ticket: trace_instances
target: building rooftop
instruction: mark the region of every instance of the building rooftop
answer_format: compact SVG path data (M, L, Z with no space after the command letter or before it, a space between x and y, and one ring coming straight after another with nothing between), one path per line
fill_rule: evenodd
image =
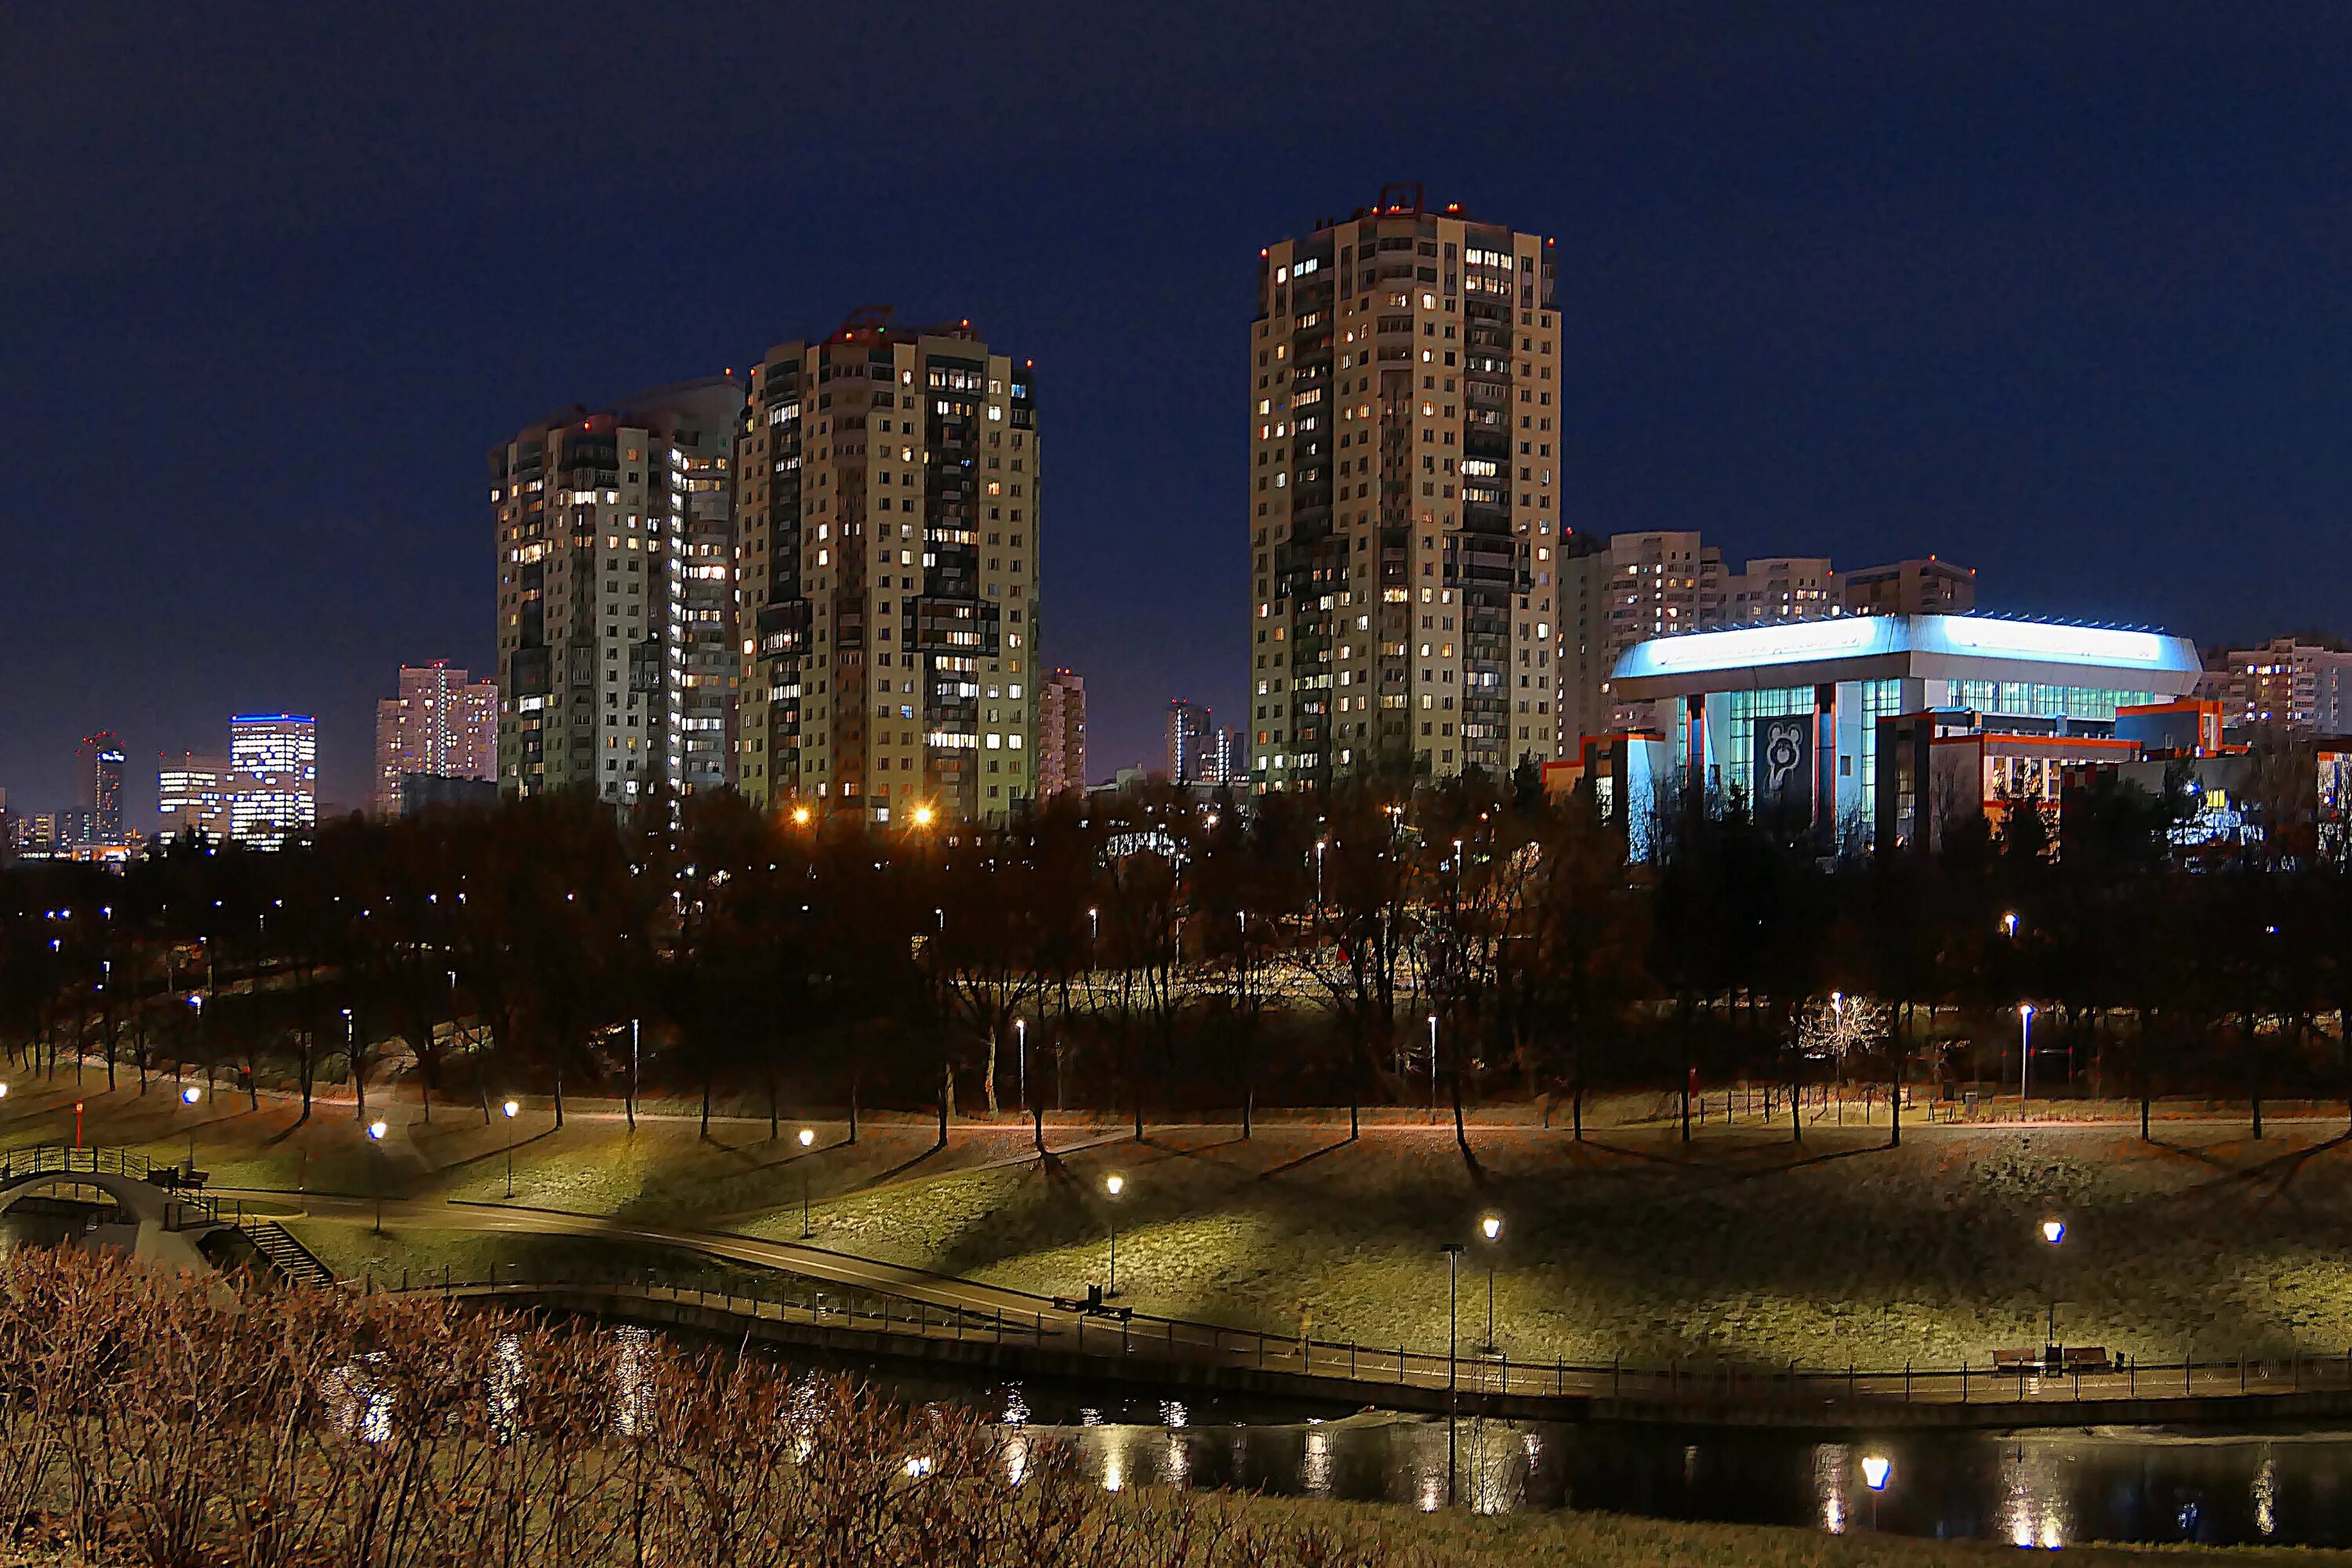
M1694 633L1646 640L1629 648L1613 669L1612 690L1621 700L1643 700L1731 689L1772 688L1878 679L1988 679L2135 689L2176 696L2191 690L2202 667L2189 640L2151 630L1972 616L1858 616Z

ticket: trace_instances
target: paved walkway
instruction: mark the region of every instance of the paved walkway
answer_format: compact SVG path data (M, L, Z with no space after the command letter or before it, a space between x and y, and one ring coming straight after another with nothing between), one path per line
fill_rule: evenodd
M2213 1399L2333 1392L2352 1400L2352 1355L2157 1366L2054 1375L2018 1370L1772 1370L1701 1363L1644 1368L1517 1362L1475 1354L1466 1342L1457 1358L1404 1347L1317 1342L1140 1315L1126 1320L1062 1310L1050 1298L835 1251L820 1246L492 1203L386 1198L382 1211L388 1221L497 1234L590 1237L678 1249L994 1322L1033 1343L1110 1357L1215 1363L1349 1383L1375 1403L1382 1387L1444 1388L1451 1378L1465 1393L1696 1405L1826 1406L1848 1402L2073 1405L2086 1401ZM603 1287L731 1301L791 1321L782 1293L732 1298L719 1290L680 1292L607 1282ZM312 1214L352 1222L373 1218L373 1200L315 1194L306 1200ZM519 1270L507 1286L520 1292L533 1283ZM943 1321L937 1333L961 1338L966 1331ZM864 1327L836 1306L834 1321ZM877 1326L910 1332L903 1321L886 1321Z

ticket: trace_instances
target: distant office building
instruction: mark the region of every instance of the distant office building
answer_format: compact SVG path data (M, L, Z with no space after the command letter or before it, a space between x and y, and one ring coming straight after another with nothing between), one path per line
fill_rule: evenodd
M89 842L121 843L124 836L123 795L125 755L114 732L102 729L86 739L76 754L81 795L79 805L91 812Z
M1836 575L1828 558L1780 557L1748 561L1744 571L1727 578L1725 624L1737 626L1777 624L1828 618L1843 613L1837 589Z
M740 435L738 522L742 637L738 786L750 800L779 809L793 800L887 824L928 810L948 820L1000 821L1037 792L1040 452L1032 366L992 349L967 322L900 329L877 308L857 312L826 340L777 344L756 369Z
M1225 726L1215 729L1213 749L1207 775L1209 782L1221 785L1244 786L1248 783L1247 736L1238 726Z
M233 826L231 799L236 790L232 766L227 756L184 752L176 758L167 755L159 759L159 837L175 838L199 830L216 844L229 838Z
M1846 615L1967 615L1976 607L1975 571L1931 556L1849 572L1842 576L1842 602Z
M1210 708L1177 698L1169 703L1164 724L1164 772L1169 780L1179 783L1198 782L1206 779L1214 756L1214 727Z
M1083 678L1069 669L1057 669L1045 679L1040 694L1039 722L1038 794L1041 800L1071 790L1084 790L1087 783L1086 696Z
M2291 637L2280 637L2255 647L2223 652L2200 682L2199 695L2221 705L2224 721L2231 726L2273 724L2326 734L2352 733L2352 654Z
M230 731L231 797L231 837L257 847L276 848L317 826L316 720L310 716L282 714L233 716Z
M373 812L382 816L400 816L405 794L403 780L412 774L468 782L497 779L498 690L494 682L470 682L467 672L437 661L423 666L403 666L398 676L398 696L378 701Z
M1494 779L1556 752L1554 576L1559 537L1561 334L1550 243L1542 237L1471 219L1458 205L1430 210L1412 185L1385 188L1375 205L1261 250L1249 349L1252 774L1266 790L1313 785L1381 760L1439 778L1476 767Z
M489 453L490 491L498 546L499 784L509 795L578 790L622 805L661 785L689 792L731 783L736 627L732 579L732 447L744 398L736 382L717 378L658 389L597 413L582 408L530 426Z

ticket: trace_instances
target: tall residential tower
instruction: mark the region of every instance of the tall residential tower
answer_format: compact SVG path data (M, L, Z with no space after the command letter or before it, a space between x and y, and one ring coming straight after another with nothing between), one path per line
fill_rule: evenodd
M594 414L584 408L530 426L488 454L498 546L499 784L509 795L575 789L618 805L661 785L687 792L731 783L736 626L732 582L732 449L744 396L735 381L718 378L663 388Z
M403 777L489 781L497 778L498 689L494 682L470 682L467 671L436 661L420 667L402 666L398 678L398 695L378 702L373 810L385 818L401 815Z
M1377 205L1262 251L1250 346L1251 764L1259 788L1294 788L1374 764L1442 777L1475 766L1495 777L1557 755L1555 575L1559 544L1560 336L1549 241L1423 204L1419 186L1389 186Z
M756 370L739 442L738 572L742 621L739 787L754 803L859 814L878 824L934 811L948 820L998 821L1036 793L1039 452L1031 366L992 351L966 322L901 329L878 307L859 311L824 341L780 343Z

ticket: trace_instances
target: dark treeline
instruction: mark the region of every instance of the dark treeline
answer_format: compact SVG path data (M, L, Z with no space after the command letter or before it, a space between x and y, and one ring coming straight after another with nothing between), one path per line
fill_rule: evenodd
M109 1086L193 1073L251 1096L265 1088L369 1096L396 1079L433 1115L479 1111L509 1094L620 1098L634 1116L640 1088L793 1116L887 1106L989 1113L1110 1110L1135 1121L1285 1105L1408 1105L1461 1119L1465 1103L1530 1097L1580 1132L1588 1091L1645 1089L1687 1119L1694 1087L1845 1084L2014 1089L2030 1005L2034 1092L2211 1096L2241 1102L2346 1092L2345 1014L2352 1005L2352 876L2306 847L2286 869L2249 857L2181 865L2153 802L2119 791L2070 802L2063 854L2033 814L2014 815L2005 838L1956 831L1940 856L1828 863L1729 810L1666 821L1661 864L1633 866L1587 801L1469 781L1402 793L1365 786L1202 806L1159 789L1053 805L1005 831L866 827L765 816L728 793L655 802L625 817L583 799L539 798L485 813L336 823L281 854L181 843L116 875L78 865L24 865L0 876L0 1038L21 1070L102 1076Z

